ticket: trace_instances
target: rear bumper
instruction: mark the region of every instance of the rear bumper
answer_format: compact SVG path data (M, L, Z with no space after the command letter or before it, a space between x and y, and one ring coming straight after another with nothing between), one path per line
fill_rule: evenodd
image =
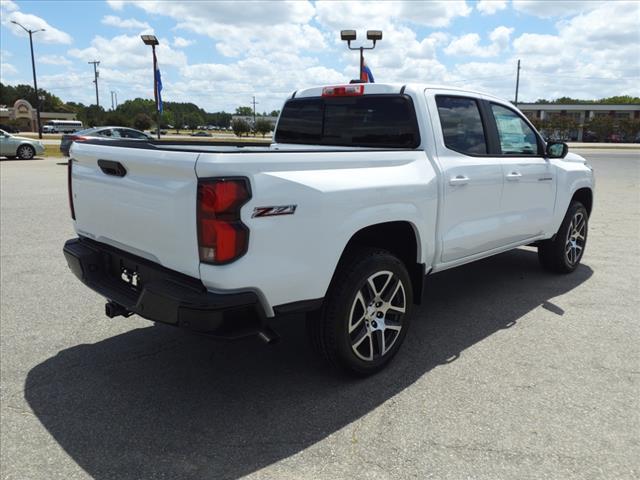
M71 271L86 285L120 307L127 313L135 313L146 319L176 326L217 337L236 338L261 333L265 327L264 316L257 295L253 292L230 293L220 294L207 291L200 280L175 272L142 258L104 244L83 238L67 240L63 249L64 254Z

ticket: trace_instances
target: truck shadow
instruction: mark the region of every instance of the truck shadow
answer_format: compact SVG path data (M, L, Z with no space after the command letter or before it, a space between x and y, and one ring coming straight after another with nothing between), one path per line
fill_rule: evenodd
M140 328L99 342L69 348L33 368L26 377L25 398L39 420L62 447L87 472L96 479L173 478L237 478L295 454L353 422L414 383L433 368L456 360L465 350L500 329L509 328L530 311L542 306L560 317L564 312L551 300L590 279L593 270L582 264L573 275L557 276L541 271L534 251L521 249L439 274L430 277L423 305L417 308L409 337L395 361L382 374L363 380L346 379L326 369L308 350L302 322L291 321L280 343L272 347L251 339L234 343L216 343L166 327ZM535 315L521 321L536 322Z

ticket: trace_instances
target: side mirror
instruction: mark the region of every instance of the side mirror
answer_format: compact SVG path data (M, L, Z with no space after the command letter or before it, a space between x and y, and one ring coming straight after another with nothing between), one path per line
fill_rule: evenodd
M563 158L567 155L568 151L568 146L565 142L549 141L546 146L546 156L549 158Z

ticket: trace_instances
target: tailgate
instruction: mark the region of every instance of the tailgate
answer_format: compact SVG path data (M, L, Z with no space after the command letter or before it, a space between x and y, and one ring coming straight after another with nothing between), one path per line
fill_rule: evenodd
M196 211L197 178L195 172L195 166L199 153L163 151L158 150L74 143L72 147L72 191L76 218L75 227L78 234L113 246L157 263L165 267L199 279L199 260L197 244Z

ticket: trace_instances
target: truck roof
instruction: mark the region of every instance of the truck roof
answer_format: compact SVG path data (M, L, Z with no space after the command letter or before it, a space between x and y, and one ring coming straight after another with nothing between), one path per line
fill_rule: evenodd
M468 93L476 95L483 95L492 97L501 100L500 98L486 92L470 89L440 84L414 83L364 83L358 85L364 85L364 94L399 94L403 89L412 93L417 93L427 89L449 90L462 93ZM298 98L317 97L321 96L324 88L329 86L348 85L347 82L342 84L330 84L310 87L293 92L287 99Z

